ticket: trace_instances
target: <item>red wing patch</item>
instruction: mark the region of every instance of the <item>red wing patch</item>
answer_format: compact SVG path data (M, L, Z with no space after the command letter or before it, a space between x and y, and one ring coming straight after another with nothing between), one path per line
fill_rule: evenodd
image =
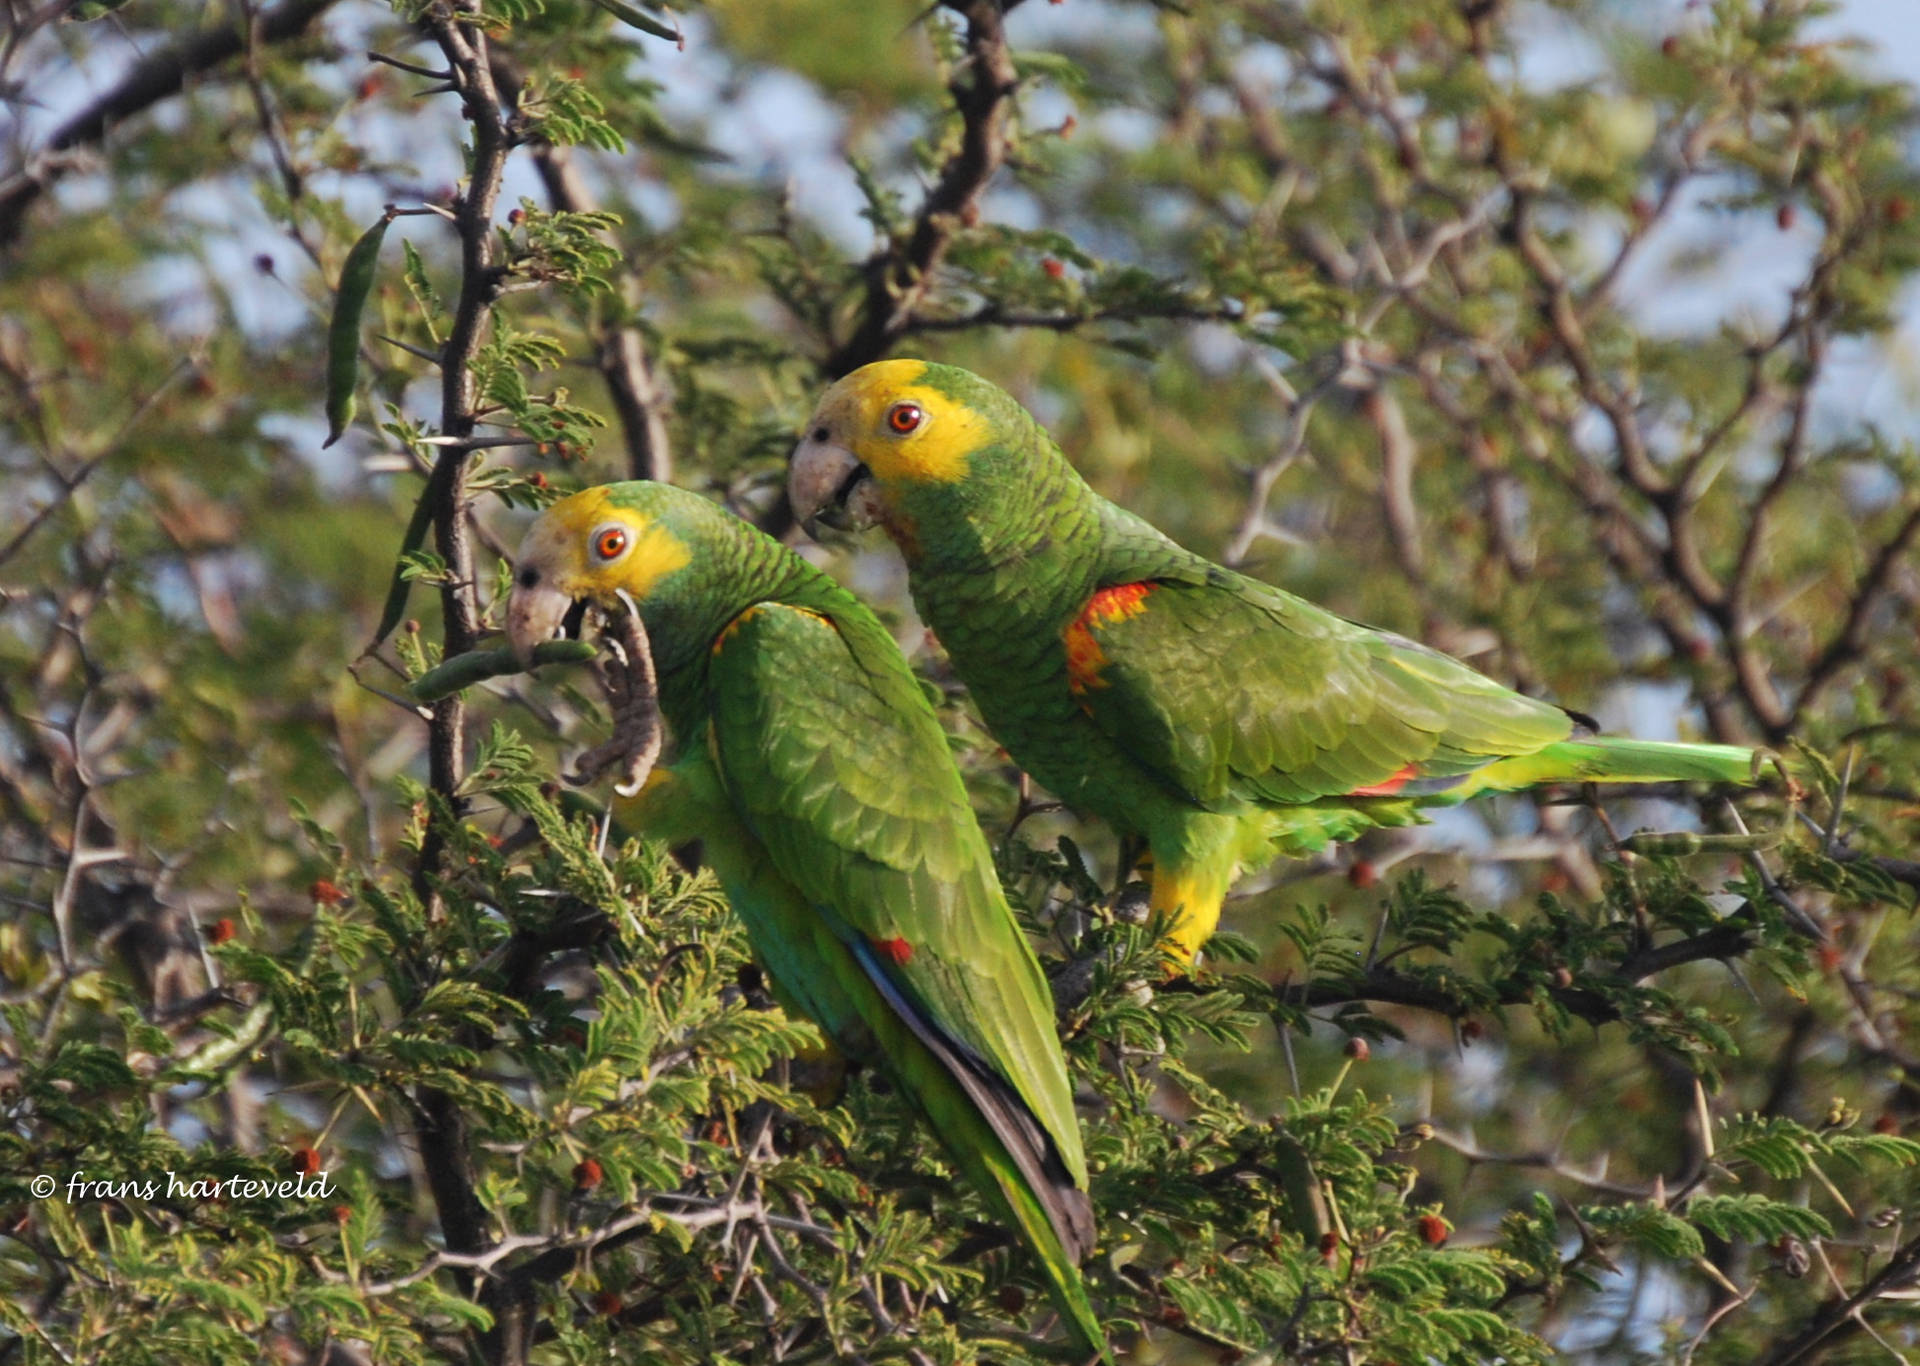
M909 941L903 938L875 941L875 946L881 954L896 966L904 966L912 957L913 949Z
M1355 797L1379 797L1396 795L1413 779L1418 776L1417 765L1409 763L1387 778L1378 783L1356 788L1344 795Z
M1077 695L1107 685L1098 675L1108 659L1093 634L1093 629L1129 619L1145 610L1145 599L1155 586L1149 582L1136 582L1102 589L1093 595L1064 633L1070 689Z

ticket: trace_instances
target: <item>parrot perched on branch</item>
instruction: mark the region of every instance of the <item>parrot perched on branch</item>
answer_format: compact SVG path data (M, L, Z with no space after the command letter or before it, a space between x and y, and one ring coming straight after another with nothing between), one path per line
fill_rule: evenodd
M1056 1304L1088 1352L1107 1353L1078 1268L1095 1240L1083 1150L1047 981L1005 898L936 714L890 635L865 606L786 548L703 498L661 484L630 482L585 490L556 502L531 524L517 557L507 615L510 645L524 663L554 635L578 633L588 604L619 614L622 590L638 611L665 721L681 747L677 763L653 770L635 799L615 812L638 833L675 842L699 838L775 987L847 1055L875 1063L897 1083L973 1185L1033 1253Z
M1223 899L1238 872L1282 856L1302 856L1375 827L1418 823L1422 808L1455 804L1475 795L1563 782L1752 782L1757 755L1743 748L1578 735L1574 714L1516 692L1413 640L1350 622L1293 595L1210 562L1095 493L1071 467L1045 430L1007 393L962 368L903 359L870 363L826 392L791 460L789 490L795 512L809 528L882 526L905 556L912 596L995 735L1021 767L1064 802L1146 842L1152 864L1151 908L1171 926L1167 953L1189 963L1216 925Z

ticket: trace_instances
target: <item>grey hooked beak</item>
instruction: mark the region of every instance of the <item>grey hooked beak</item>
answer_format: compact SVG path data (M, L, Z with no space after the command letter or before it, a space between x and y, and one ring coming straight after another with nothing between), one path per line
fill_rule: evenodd
M533 652L536 646L559 635L577 636L586 608L585 599L577 601L559 589L536 565L524 561L517 567L506 613L506 631L511 649L523 668L531 668Z
M810 434L797 444L789 466L788 492L796 517L811 535L821 526L850 531L862 530L879 520L878 492L868 467L848 449L817 434Z

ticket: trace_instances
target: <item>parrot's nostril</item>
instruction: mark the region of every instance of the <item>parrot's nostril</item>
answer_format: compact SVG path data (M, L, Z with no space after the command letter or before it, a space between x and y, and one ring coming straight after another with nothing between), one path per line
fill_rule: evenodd
M530 589L536 587L539 581L539 571L531 565L521 569L515 579L520 587Z
M830 437L830 432L826 427L822 426L816 428L812 434L812 438L815 442L824 443L828 441Z

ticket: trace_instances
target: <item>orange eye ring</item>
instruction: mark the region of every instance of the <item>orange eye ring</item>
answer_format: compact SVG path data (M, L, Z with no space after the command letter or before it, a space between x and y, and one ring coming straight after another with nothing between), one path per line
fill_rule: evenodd
M904 435L910 434L921 426L925 418L924 410L916 403L908 401L895 404L887 413L886 420L888 427L897 434Z
M622 528L615 525L602 528L595 533L593 539L593 549L596 556L603 561L610 561L616 558L626 550L629 542L628 533Z

